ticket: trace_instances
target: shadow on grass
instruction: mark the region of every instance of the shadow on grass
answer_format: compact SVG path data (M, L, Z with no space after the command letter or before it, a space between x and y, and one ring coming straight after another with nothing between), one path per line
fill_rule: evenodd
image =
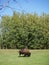
M31 57L29 56L25 56L21 55L23 56L17 56L20 57Z

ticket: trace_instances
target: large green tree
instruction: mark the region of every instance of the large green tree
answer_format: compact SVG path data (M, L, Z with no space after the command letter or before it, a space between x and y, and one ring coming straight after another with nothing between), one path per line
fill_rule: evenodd
M49 15L48 14L44 14L40 16L39 17L36 13L32 14L26 14L22 13L22 14L14 12L13 15L14 16L3 16L1 22L1 28L2 36L1 34L2 38L1 47L4 48L9 48L7 49L12 48L14 49L15 48L22 48L27 46L28 48L33 49L48 49L49 47Z

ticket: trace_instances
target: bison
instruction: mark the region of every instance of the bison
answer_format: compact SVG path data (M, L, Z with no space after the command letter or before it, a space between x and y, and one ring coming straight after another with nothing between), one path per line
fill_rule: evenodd
M19 56L23 55L24 56L28 56L28 58L31 54L27 48L25 48L20 50L19 51Z

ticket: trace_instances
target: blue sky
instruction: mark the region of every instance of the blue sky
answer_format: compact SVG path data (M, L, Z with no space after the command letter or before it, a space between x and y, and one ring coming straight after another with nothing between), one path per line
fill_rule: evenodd
M6 5L8 5L13 8L4 7L1 11L0 9L0 13L1 17L3 15L12 15L13 13L13 11L21 12L25 11L23 12L30 13L34 13L35 12L40 15L41 14L44 12L45 13L49 14L49 0L10 0L8 1L10 1L9 4ZM0 5L4 4L5 3L9 0L7 0L0 0ZM17 2L14 2L15 1ZM1 6L0 7L1 9Z

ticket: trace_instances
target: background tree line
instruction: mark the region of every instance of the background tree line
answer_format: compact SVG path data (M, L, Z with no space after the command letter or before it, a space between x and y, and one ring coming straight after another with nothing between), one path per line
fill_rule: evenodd
M44 14L40 16L39 17L36 13L34 14L26 14L22 13L22 14L14 12L13 15L14 16L3 16L1 20L0 21L1 22L0 25L0 32L1 30L0 35L0 48L2 49L4 48L7 49L5 48L10 49L19 49L24 47L28 47L30 49L49 49L49 14Z

